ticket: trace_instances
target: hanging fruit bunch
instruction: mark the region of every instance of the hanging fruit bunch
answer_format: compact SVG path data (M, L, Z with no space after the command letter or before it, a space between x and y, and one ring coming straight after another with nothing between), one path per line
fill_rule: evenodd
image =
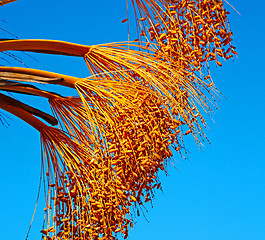
M209 69L209 62L214 61L217 65L222 66L221 59L226 60L232 58L237 54L235 48L232 44L232 34L228 20L229 11L224 8L224 0L148 0L144 1L138 0L132 0L133 5L137 21L137 26L139 39L152 43L156 43L158 47L157 55L161 58L170 61L172 67L179 66L185 71L185 75L191 82L205 87L203 80L211 79Z
M145 1L131 0L137 18L140 41L89 46L53 40L23 40L1 39L0 44L0 52L19 51L80 57L84 59L92 76L85 78L80 78L36 69L4 66L0 68L0 108L17 116L40 132L42 145L43 174L46 178L45 184L46 194L45 222L47 226L41 231L43 239L71 239L75 240L90 239L116 239L120 233L126 239L129 229L133 224L132 207L139 209L145 203L151 201L155 189L159 189L161 185L157 174L160 170L164 171L168 160L173 156L172 149L181 155L185 155L184 137L191 133L199 144L206 138L202 128L207 125L199 109L211 113L211 98L216 97L216 90L208 76L203 74L204 68L208 69L208 62L214 60L220 65L218 58L228 59L236 53L231 43L232 34L227 23L227 14L222 1L207 0L203 1ZM13 92L37 96L47 99L53 112L53 116L4 94L4 92ZM42 90L35 85L39 83L60 85L77 90L78 97L67 96L57 93ZM0 1L2 5L12 1Z

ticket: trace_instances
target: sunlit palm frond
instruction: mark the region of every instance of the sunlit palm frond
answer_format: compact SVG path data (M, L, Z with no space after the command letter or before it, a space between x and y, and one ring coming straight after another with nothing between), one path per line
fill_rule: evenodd
M120 44L116 44L93 46L90 52L85 55L86 62L92 74L108 80L112 79L118 83L123 82L127 82L131 84L131 88L135 84L139 84L150 89L149 91L153 91L168 104L163 106L172 110L180 115L194 133L198 130L199 134L203 135L202 130L197 124L197 121L191 120L197 117L199 121L204 121L198 107L202 108L207 112L211 112L212 99L215 99L218 95L218 93L209 81L203 80L195 75L191 78L188 77L189 72L179 66L175 66L163 58L158 58L156 50L148 47L148 52L143 52L142 50L128 49L126 44ZM82 80L82 84L87 82Z
M130 221L130 205L128 201L128 196L123 189L123 183L119 181L111 167L111 163L107 156L94 155L93 157L88 153L87 149L78 144L61 131L53 128L44 128L41 132L44 153L43 158L45 162L45 171L48 178L47 186L48 188L46 206L46 229L42 230L43 234L50 237L54 236L58 239L85 239L103 236L107 239L112 239L113 233L121 231L124 234L128 234L128 224Z
M224 7L224 1L206 0L183 0L169 1L161 0L157 1L151 0L132 0L133 7L137 18L138 26L138 30L140 37L147 41L153 42L159 45L159 49L164 56L167 56L173 64L178 63L184 68L190 71L196 71L201 72L208 68L208 63L215 60L218 65L222 65L219 59L229 59L236 55L235 48L231 43L233 34L230 29L227 16L229 13Z
M177 151L180 155L185 156L184 137L191 133L198 143L206 138L203 129L206 125L202 112L211 113L218 94L209 74L208 62L214 61L221 66L220 58L228 59L236 55L235 48L231 45L232 36L227 19L228 12L224 9L222 0L178 0L174 1L158 0L131 0L137 18L140 41L121 43L113 43L89 46L54 40L34 40L0 39L0 53L12 50L80 57L83 57L92 76L81 78L29 68L7 67L0 67L0 90L48 98L54 117L0 93L0 108L17 116L38 130L41 134L43 167L46 178L45 187L46 191L45 226L42 232L46 239L71 239L75 240L92 239L117 239L117 234L121 233L124 238L128 238L128 228L133 225L131 207L141 208L144 203L151 201L154 195L154 189L159 188L161 184L158 175L159 170L166 171L167 161L173 158L172 150ZM60 85L76 89L79 97L65 97L59 94L42 90L32 85L19 82L28 82ZM59 128L49 127L33 115L45 120L54 125L59 121ZM0 1L2 5L15 0Z

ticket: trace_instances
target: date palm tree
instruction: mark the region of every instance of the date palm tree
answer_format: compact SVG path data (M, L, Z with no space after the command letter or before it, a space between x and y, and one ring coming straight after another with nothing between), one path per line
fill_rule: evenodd
M199 144L206 139L203 129L206 125L202 112L211 113L212 100L219 95L210 76L209 64L212 60L222 67L221 59L229 59L236 55L235 47L231 45L232 35L227 18L228 11L224 8L222 0L131 0L131 6L135 13L139 39L132 41L89 46L55 40L9 39L0 39L0 52L15 51L33 52L48 54L80 57L84 59L91 74L88 78L80 78L36 69L6 66L0 67L0 108L20 118L40 132L42 147L43 173L46 177L45 186L46 191L45 228L41 231L43 239L116 239L120 232L125 239L128 235L128 229L133 226L130 210L133 206L138 208L152 199L155 189L162 185L157 177L158 170L164 171L168 160L172 158L172 150L185 156L184 137L191 133ZM53 112L53 116L39 109L34 108L5 94L5 91L38 96L47 99ZM45 91L37 87L39 83L59 85L75 89L79 97L63 96L62 93ZM15 0L0 1L4 5ZM124 24L131 19L123 19Z

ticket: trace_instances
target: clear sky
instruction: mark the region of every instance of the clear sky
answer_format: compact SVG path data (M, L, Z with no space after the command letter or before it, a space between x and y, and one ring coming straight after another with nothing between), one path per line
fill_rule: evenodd
M168 166L169 177L160 173L164 193L157 191L152 207L148 205L147 221L143 216L139 217L129 237L132 240L154 240L158 239L179 240L265 240L265 234L265 78L265 37L264 16L265 2L261 0L229 1L241 13L241 17L230 7L226 5L231 14L230 19L231 28L234 33L234 44L237 48L238 58L224 63L222 68L212 67L212 74L215 84L224 96L219 104L219 108L213 116L215 123L208 121L210 129L205 131L211 141L211 145L207 144L200 152L190 135L185 144L190 152L189 161L180 159L176 154L176 168ZM0 8L1 27L23 39L51 39L62 40L89 45L127 40L127 25L120 22L126 17L126 1L111 1L107 0L95 1L82 0L78 1L48 0L21 0ZM0 125L0 156L1 164L0 187L1 191L0 206L0 239L11 240L25 239L34 209L39 183L41 156L39 133L15 117L7 115L8 127ZM19 55L29 67L82 77L89 75L84 62L80 58L43 56L39 54L29 54L39 60L37 61L26 55ZM40 239L43 216L43 201L40 199L29 240ZM17 98L47 110L47 102L31 97L17 96ZM13 37L1 31L2 37Z

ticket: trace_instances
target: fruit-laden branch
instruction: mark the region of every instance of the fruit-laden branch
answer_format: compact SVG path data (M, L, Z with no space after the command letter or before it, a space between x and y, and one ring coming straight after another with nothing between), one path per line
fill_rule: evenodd
M121 232L127 239L129 226L133 227L131 211L132 205L139 209L143 203L152 200L154 188L160 188L160 182L157 176L158 170L165 170L167 162L172 156L173 148L182 155L185 150L182 138L190 133L198 140L197 134L204 140L202 125L206 125L200 110L211 112L212 101L218 93L209 75L209 62L214 61L221 66L220 58L228 59L237 54L231 44L232 36L227 19L228 12L224 9L222 0L132 0L138 24L138 34L147 42L132 42L107 44L88 46L60 41L48 40L24 40L4 39L0 40L0 52L12 50L82 57L86 62L92 77L79 78L33 69L9 67L0 67L0 90L31 94L49 99L53 113L59 121L61 129L48 127L33 115L44 117L43 113L13 100L4 95L0 94L0 107L19 117L30 124L41 132L44 165L47 177L47 199L45 211L48 217L46 229L41 231L49 239L93 239L110 240L117 239L117 233ZM41 90L30 85L11 82L7 80L61 85L77 89L80 97L63 97L57 94Z

